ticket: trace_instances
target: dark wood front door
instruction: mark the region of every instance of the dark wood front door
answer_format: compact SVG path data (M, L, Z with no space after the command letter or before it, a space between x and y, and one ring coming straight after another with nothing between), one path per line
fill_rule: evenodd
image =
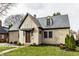
M26 43L30 43L30 32L26 32Z

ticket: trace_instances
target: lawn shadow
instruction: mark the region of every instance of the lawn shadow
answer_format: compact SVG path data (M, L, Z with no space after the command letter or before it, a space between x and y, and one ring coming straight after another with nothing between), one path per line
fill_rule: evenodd
M40 44L38 45L32 45L30 46L40 47L44 47L51 46L58 47L60 45L54 44Z
M69 52L79 52L79 50L75 49L76 50L64 49L64 51Z

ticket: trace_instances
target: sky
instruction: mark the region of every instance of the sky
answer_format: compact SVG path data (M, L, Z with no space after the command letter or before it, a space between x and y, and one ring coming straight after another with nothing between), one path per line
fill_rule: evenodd
M79 4L77 3L19 3L14 6L12 7L11 8L8 12L6 16L0 17L1 21L2 20L4 26L4 22L7 17L11 15L20 14L26 14L27 12L31 14L32 15L36 14L38 18L39 17L51 16L54 14L52 13L60 12L62 15L67 14L68 14L69 19L70 23L71 29L76 31L79 30Z

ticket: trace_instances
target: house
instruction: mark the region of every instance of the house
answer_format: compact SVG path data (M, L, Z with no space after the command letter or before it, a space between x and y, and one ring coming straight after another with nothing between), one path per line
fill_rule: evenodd
M35 45L44 44L58 44L63 43L64 45L65 41L65 38L68 33L69 35L70 26L69 22L68 15L64 15L50 16L44 17L36 18L36 15L33 16L28 13L27 13L23 19L12 27L10 28L9 33L9 42L15 42L23 44L37 44Z
M0 22L0 43L8 42L8 28L7 27L3 27L2 24L1 20Z

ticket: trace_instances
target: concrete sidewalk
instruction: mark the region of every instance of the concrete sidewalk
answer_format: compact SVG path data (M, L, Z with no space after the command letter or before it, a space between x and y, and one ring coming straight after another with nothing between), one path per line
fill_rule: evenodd
M15 50L19 48L23 48L25 46L20 46L18 47L13 48L3 51L1 51L0 54L8 53L9 52Z

